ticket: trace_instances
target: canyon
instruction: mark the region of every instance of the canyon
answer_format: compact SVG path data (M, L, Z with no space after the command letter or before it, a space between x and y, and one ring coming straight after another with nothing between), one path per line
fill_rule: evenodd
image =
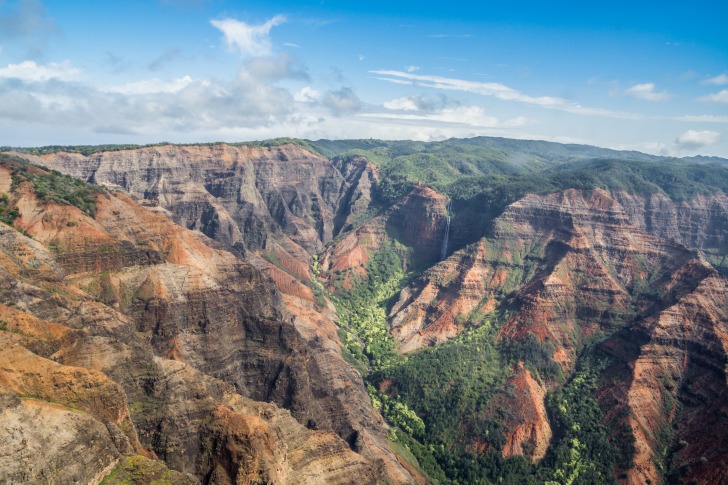
M158 479L173 483L350 483L488 483L499 478L527 483L727 483L728 282L723 276L728 248L728 198L723 185L725 166L641 156L554 144L540 146L475 139L498 157L500 172L474 165L451 179L441 179L467 151L458 140L429 147L367 142L286 142L262 144L163 145L82 153L73 150L19 151L0 155L0 192L5 198L0 226L0 404L0 479L23 483L145 483ZM652 163L712 171L714 183L682 197L672 186L574 182L573 170L601 173L603 156L619 157L618 175L626 166L652 170ZM426 148L444 161L432 177L400 175L402 152L415 161ZM609 450L611 462L591 454L584 436ZM567 399L577 388L583 400Z

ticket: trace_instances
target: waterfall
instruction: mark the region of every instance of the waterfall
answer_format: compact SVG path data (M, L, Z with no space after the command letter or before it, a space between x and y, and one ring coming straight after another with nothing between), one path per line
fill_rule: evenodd
M446 258L448 245L451 217L452 201L449 201L447 206L445 234L441 251L441 260L444 260Z

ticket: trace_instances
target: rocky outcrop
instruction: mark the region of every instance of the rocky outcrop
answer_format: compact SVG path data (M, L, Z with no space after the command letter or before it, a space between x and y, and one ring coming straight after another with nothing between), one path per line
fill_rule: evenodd
M88 181L121 189L151 205L158 205L170 212L175 221L186 227L199 230L212 238L232 246L238 245L254 250L267 247L269 239L302 248L309 254L315 254L369 205L372 183L375 179L374 167L363 159L341 160L333 163L297 145L292 144L270 147L220 145L158 146L138 149L96 153L87 157L61 152L39 157L27 157L32 161Z
M117 464L120 454L104 425L87 414L58 404L22 396L0 385L0 406L2 410L0 417L0 478L9 483L98 483Z
M600 345L600 350L615 363L608 372L622 379L615 379L600 392L604 406L610 410L606 417L615 430L626 431L634 437L634 462L624 472L627 484L659 483L666 474L671 482L681 478L702 483L724 483L728 480L724 464L728 454L728 442L724 436L728 425L728 413L726 409L727 377L725 363L728 358L728 328L725 321L728 316L727 282L715 274L703 280L694 291L680 298L672 305L640 322L627 333L620 333Z
M478 326L489 313L505 304L519 309L503 325L499 335L505 339L519 339L528 334L555 347L554 359L569 369L580 341L597 332L611 332L629 322L636 313L648 311L658 299L670 300L696 286L712 270L699 261L698 256L678 243L663 241L643 233L630 224L620 205L605 192L597 190L588 196L572 189L563 193L546 196L530 195L510 206L494 223L494 235L455 253L451 257L430 269L409 287L402 291L390 314L390 324L403 352L407 352L451 338L468 326ZM682 279L672 278L675 273L683 275Z
M614 198L620 203L632 224L644 231L664 240L671 239L679 242L690 248L699 249L705 252L710 261L721 269L726 266L725 258L728 253L728 197L720 192L710 195L699 195L690 200L674 201L662 193L644 194L631 194L624 192L614 192Z
M394 206L388 215L386 225L387 232L404 245L412 249L411 264L415 266L421 266L439 260L445 235L447 208L447 200L445 196L419 183L404 199Z
M2 468L2 479L43 478L65 462L69 481L94 482L113 470L121 456L145 455L163 459L166 466L201 479L214 475L217 483L231 483L248 478L277 483L348 482L353 475L365 483L375 483L397 468L396 458L386 444L386 427L377 414L362 440L351 427L345 436L355 436L349 443L332 431L340 422L349 423L334 412L339 404L313 355L316 351L280 312L276 296L255 268L201 235L186 230L119 194L99 197L94 220L72 207L39 201L25 185L17 189L20 217L15 224L36 239L32 240L1 223L0 302L14 305L3 307L1 385L8 391L16 413L8 426L22 423L21 431L39 442L46 436L29 417L26 395L52 401L56 407L69 406L86 418L55 416L64 433L57 433L45 462L38 462L33 475L15 475L12 467ZM73 267L60 264L57 259L98 242L157 254L159 259L133 261L119 265ZM100 430L87 452L98 461L87 463L79 460L82 427ZM252 398L277 402L291 412L273 404L258 405ZM389 464L376 455L389 453ZM378 438L378 448L365 440ZM77 463L88 475L74 471ZM398 482L408 482L402 470Z
M649 194L632 194L617 190L613 196L621 204L631 223L646 232L664 240L673 240L693 249L700 250L707 260L724 275L728 270L728 198L722 192L698 195L688 200L673 200L661 192Z
M506 442L501 451L503 457L524 456L530 459L534 463L539 462L545 456L552 437L552 433L544 403L546 389L534 379L530 373L520 361L513 369L513 374L508 378L503 386L504 390L492 397L489 401L485 411L486 416L490 419L496 419L501 425L506 438Z
M322 279L332 292L351 289L358 283L368 278L367 265L373 253L394 244L404 270L426 267L439 259L445 235L447 208L447 198L429 187L419 184L408 194L395 204L366 221L329 245L324 252L321 258Z
M726 378L726 282L700 255L676 241L651 236L630 223L629 216L617 200L599 189L588 195L572 190L545 196L530 195L513 204L494 222L493 235L467 247L431 268L401 293L390 314L390 322L401 351L407 352L448 340L466 328L500 321L499 339L506 345L532 337L551 351L551 357L569 376L580 349L588 339L604 340L598 352L612 364L598 395L615 440L632 449L634 462L616 475L627 477L622 482L633 484L660 483L665 476L721 483L726 480L722 465L727 448L719 434L725 428L723 407ZM525 369L518 368L487 405L488 415L502 426L506 439L502 456L524 455L535 461L544 456L550 433L543 405L545 390ZM544 373L540 377L548 387L559 387L559 381ZM699 413L710 413L716 420L698 423ZM477 441L470 448L482 453Z

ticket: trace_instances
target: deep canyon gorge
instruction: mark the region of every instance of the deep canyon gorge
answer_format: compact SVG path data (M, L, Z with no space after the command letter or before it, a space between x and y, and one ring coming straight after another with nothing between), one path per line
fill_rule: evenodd
M431 142L273 140L263 143L42 148L0 153L0 481L14 483L244 483L337 484L515 483L728 484L728 160L703 157L676 159L583 146L482 137Z

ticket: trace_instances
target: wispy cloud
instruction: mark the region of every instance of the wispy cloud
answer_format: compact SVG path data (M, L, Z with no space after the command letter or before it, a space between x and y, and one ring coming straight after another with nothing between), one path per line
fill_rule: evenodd
M117 86L109 86L101 90L106 92L133 95L151 94L162 93L177 93L193 83L191 76L184 76L184 77L167 81L158 79L143 80L124 84Z
M317 91L309 86L306 86L294 94L294 99L299 102L310 103L317 102L321 98L321 94Z
M442 94L438 96L412 95L396 98L383 103L383 107L390 110L433 112L447 108L459 106L461 103Z
M728 123L728 116L712 115L707 114L705 115L686 115L669 118L669 119L677 121L695 122L708 123Z
M699 101L715 103L728 103L728 89L724 89L716 93L714 93L698 98Z
M636 84L625 90L625 93L637 98L649 101L665 101L670 99L674 96L666 91L656 92L654 83L644 83L640 84Z
M447 107L433 112L383 112L363 113L358 116L379 120L385 120L408 123L414 123L437 124L447 126L467 126L475 128L510 128L519 127L527 124L531 121L523 116L503 121L496 117L487 115L482 107L476 106L457 106L455 107ZM405 111L412 107L404 107Z
M265 56L271 54L272 48L269 35L272 28L282 24L287 20L283 15L277 15L260 25L253 25L231 18L209 21L212 25L223 33L228 47L243 56Z
M695 150L716 144L719 141L720 133L706 130L704 131L688 130L679 136L674 143L674 147L679 151L690 151Z
M274 57L255 57L248 60L245 65L245 69L240 72L239 76L244 76L251 79L258 80L276 81L282 79L289 79L308 80L309 76L306 67L299 62L296 57L289 53L284 53Z
M468 92L485 96L491 96L504 101L513 101L576 114L629 119L642 119L640 115L613 111L597 108L584 107L573 101L557 97L547 96L531 96L500 83L492 83L478 82L440 76L422 75L406 72L387 70L376 70L370 72L379 76L377 79L397 84L407 85L437 89Z
M418 66L412 65L410 65L406 67L406 71L409 73L412 73L420 70L421 68Z
M728 84L728 74L724 73L719 75L718 75L702 81L702 84L711 85L724 85Z
M80 74L80 70L72 66L70 62L66 61L59 63L38 64L34 61L29 60L16 64L10 64L4 68L0 68L0 78L12 78L25 81L38 82L43 82L51 79L70 80L77 78Z

